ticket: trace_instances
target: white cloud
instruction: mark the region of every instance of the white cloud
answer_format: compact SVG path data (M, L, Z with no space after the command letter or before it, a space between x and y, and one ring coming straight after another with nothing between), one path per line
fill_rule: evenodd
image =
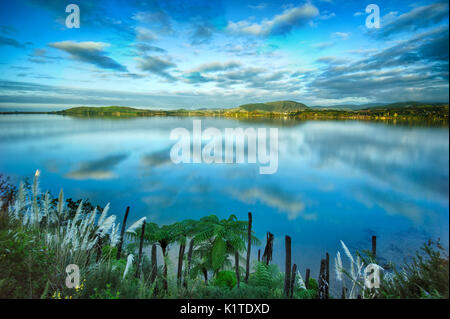
M126 71L126 67L109 57L102 50L110 45L108 43L88 41L86 42L63 41L59 42L50 43L49 46L60 50L64 51L69 54L71 59L95 65L100 68L106 69L110 69L120 71Z
M262 10L266 8L267 7L267 3L260 3L256 5L248 5L249 8L258 10Z
M237 22L229 22L227 28L229 32L237 34L243 34L259 36L279 35L288 33L295 27L306 25L309 22L315 17L319 15L319 10L314 6L310 4L305 4L305 5L285 10L283 13L275 16L270 20L265 19L260 23L252 23L245 20Z
M332 37L338 37L345 40L346 39L348 39L351 33L338 32L334 32L333 34L332 32Z
M137 27L135 28L137 35L137 39L141 41L153 41L157 39L157 36L150 30L146 28L142 27Z
M229 70L237 68L241 66L241 63L238 61L228 61L223 63L219 62L214 62L206 63L196 67L189 71L190 72L213 72Z
M337 15L333 12L329 13L325 13L318 18L322 20L327 20L332 18L336 16Z
M333 46L335 43L331 41L327 42L323 42L312 44L311 47L318 49L325 49Z
M109 46L110 46L110 44L102 42L95 42L91 41L81 42L67 41L63 41L61 42L55 42L50 44L50 46L56 48L67 51L77 49L93 51L100 51Z

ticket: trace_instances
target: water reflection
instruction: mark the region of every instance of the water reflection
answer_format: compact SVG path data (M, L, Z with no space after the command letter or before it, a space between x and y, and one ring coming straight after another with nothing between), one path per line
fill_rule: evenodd
M230 191L230 195L242 202L251 205L258 203L268 206L279 212L286 213L288 220L294 220L300 216L305 219L315 219L315 214L304 214L305 204L300 198L294 194L293 196L273 187L269 188L264 188L254 187L254 188L238 190L239 189L233 189Z
M382 258L398 260L409 255L428 238L441 238L444 246L448 246L449 172L449 150L448 127L408 127L366 122L300 122L294 121L202 119L202 127L217 127L222 132L224 128L279 127L279 166L275 175L259 175L258 164L172 164L169 153L174 141L169 140L170 131L178 126L192 130L192 118L141 118L121 120L99 119L82 119L44 115L2 115L0 119L0 171L11 176L17 181L33 174L36 168L42 169L42 189L48 189L55 195L62 186L68 197L87 198L101 206L111 201L112 212L120 216L128 205L132 206L130 223L143 216L156 223L168 223L187 218L195 219L212 213L224 217L233 213L244 220L250 210L254 216L254 228L261 239L265 239L265 232L270 231L275 234L274 260L281 265L284 253L282 236L289 234L293 240L293 258L301 269L311 268L314 276L320 260L326 251L334 255L342 238L352 250L370 248L370 235L379 235L379 250Z
M72 179L85 180L90 179L94 180L111 179L117 177L114 172L114 167L127 158L127 154L119 154L115 155L110 155L96 160L81 162L77 165L79 166L76 170L72 171L65 175L68 178Z

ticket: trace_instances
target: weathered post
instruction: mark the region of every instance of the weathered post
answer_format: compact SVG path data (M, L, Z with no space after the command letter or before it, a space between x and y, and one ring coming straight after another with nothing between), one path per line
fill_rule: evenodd
M167 250L168 244L165 240L164 242L160 242L160 246L162 251L164 263L163 270L163 290L166 292L168 292L168 270L168 266L166 260L168 253L168 248Z
M372 254L374 259L376 259L376 238L377 240L376 236L372 236Z
M239 289L240 285L240 280L239 263L239 253L236 249L235 254L235 269L237 280L237 286Z
M325 278L326 260L324 259L321 260L320 271L318 281L318 291L319 299L325 299L325 294L326 276Z
M119 260L121 256L121 254L123 242L124 233L126 228L126 224L130 208L131 207L127 206L121 230L117 253L116 259Z
M295 264L293 264L292 269L291 281L290 288L290 298L294 297L293 296L294 291L295 287L295 281L296 277L297 265Z
M262 261L266 263L268 265L271 260L272 260L273 244L274 236L272 233L268 232L267 235L266 244L264 252L262 257Z
M140 265L142 257L143 244L145 232L145 220L142 225L140 242L139 249L138 259L137 264L135 277L139 277L140 269Z
M285 236L285 275L284 292L286 297L289 297L290 288L291 280L290 282L291 272L291 239L289 236Z
M342 287L342 292L341 299L346 299L346 295L347 289L344 287Z
M204 279L206 285L208 282L208 272L206 268L202 268L202 272L204 276Z
M261 251L262 250L258 249L258 262L260 262L260 255Z
M328 299L329 295L329 291L330 273L330 258L328 252L326 254L326 259L325 278L326 282L325 291L325 298Z
M155 280L157 275L157 267L158 269L157 262L157 248L156 244L154 244L152 245L151 254L151 262L152 268L151 275L150 279L152 284Z
M306 269L305 280L305 285L306 289L309 289L310 273L310 269L308 268Z
M249 283L248 282L250 270L250 263L251 245L251 241L252 223L252 214L250 211L248 214L248 241L246 261L246 266L245 283Z
M178 263L177 278L177 284L179 285L181 284L182 274L183 260L184 258L185 246L184 244L180 244L179 251Z
M190 273L190 269L192 257L193 249L194 245L194 241L193 237L190 241L189 246L187 258L187 265L185 268L184 283L184 287L187 287L187 281Z

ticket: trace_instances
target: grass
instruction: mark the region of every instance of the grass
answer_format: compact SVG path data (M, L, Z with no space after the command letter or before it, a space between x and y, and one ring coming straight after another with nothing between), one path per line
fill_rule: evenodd
M438 241L427 241L416 254L412 261L399 268L395 266L392 273L384 278L380 289L377 293L378 298L397 299L418 299L422 298L429 299L449 299L449 260L448 255Z

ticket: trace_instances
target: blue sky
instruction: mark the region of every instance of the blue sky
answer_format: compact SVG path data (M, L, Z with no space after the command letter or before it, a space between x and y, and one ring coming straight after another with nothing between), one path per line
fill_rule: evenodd
M85 1L37 0L0 1L0 110L50 110L82 105L98 106L121 105L145 108L168 109L172 108L231 107L246 103L289 99L312 105L359 104L377 102L411 101L448 102L448 36L449 2L423 1L268 1L130 0ZM65 26L66 7L71 2L80 7L81 27L70 29ZM365 7L373 2L380 8L381 26L378 30L365 27L367 15Z

